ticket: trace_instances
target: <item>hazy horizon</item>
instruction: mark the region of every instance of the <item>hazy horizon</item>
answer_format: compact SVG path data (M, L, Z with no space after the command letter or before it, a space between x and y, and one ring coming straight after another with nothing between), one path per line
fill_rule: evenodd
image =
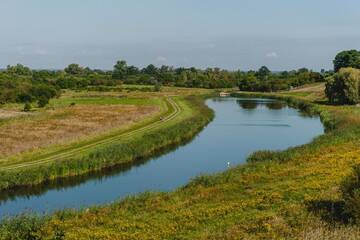
M257 69L264 64L274 71L289 70L305 67L315 70L332 69L332 60L337 52L350 49L360 49L360 30L357 25L360 21L360 2L353 0L326 0L293 2L282 0L275 0L266 2L259 0L230 0L220 1L210 0L204 3L187 0L166 0L140 1L92 0L85 1L75 0L52 1L40 0L4 0L1 5L2 11L0 19L3 23L1 27L0 68L19 63L38 69L63 69L69 62L100 69L110 69L118 59L126 59L129 64L141 67L149 64L205 68L210 67L219 67L232 70L239 69L244 70Z

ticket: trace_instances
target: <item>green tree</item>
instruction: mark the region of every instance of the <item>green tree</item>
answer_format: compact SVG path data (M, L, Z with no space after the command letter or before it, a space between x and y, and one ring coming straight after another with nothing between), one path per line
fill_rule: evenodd
M271 71L265 66L263 66L257 71L256 76L261 80L266 80L269 76L271 73Z
M31 76L32 74L32 70L29 68L21 64L17 64L16 66L12 66L8 65L7 68L7 73L26 76Z
M84 69L77 64L69 64L71 65L67 65L69 66L64 69L64 70L67 74L74 75L81 75L84 71Z
M351 68L342 68L332 77L327 80L325 92L328 98L330 103L337 104L354 104L358 103L360 99L359 96L360 72L360 70Z
M122 61L118 61L114 66L113 72L112 74L112 78L117 80L121 80L125 79L127 75L128 69L126 61L120 60Z
M153 64L151 64L149 65L141 71L143 71L143 72L150 75L154 75L157 74L158 70Z
M360 52L356 50L351 50L347 51L343 51L338 54L337 55L334 60L333 62L334 64L334 68L335 72L338 72L341 68L345 68L350 67L360 69Z

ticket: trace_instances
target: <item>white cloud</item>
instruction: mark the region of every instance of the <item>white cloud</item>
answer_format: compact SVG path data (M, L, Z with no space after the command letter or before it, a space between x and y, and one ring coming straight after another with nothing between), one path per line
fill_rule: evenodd
M156 60L156 61L161 62L167 62L167 58L163 56L158 56Z
M269 52L271 53L267 53L266 56L266 57L271 58L278 58L278 54L275 52Z

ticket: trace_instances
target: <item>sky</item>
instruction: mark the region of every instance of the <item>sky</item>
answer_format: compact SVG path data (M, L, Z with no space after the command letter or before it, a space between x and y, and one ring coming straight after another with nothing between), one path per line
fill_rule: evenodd
M257 69L264 65L275 71L297 69L303 67L315 70L332 68L332 60L339 51L351 49L360 49L360 0L354 0L138 0L0 0L0 68L19 63L38 69L60 69L71 63L76 63L98 69L111 69L117 60L124 59L131 65L142 67L148 64L206 68L211 67L219 67L231 70L239 69L244 70Z

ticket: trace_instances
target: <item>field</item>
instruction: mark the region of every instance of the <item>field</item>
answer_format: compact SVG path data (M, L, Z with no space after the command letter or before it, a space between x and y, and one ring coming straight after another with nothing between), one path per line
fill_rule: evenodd
M35 234L50 240L56 236L65 236L65 239L357 239L360 233L360 228L356 225L348 224L349 220L347 215L343 213L343 200L339 188L346 177L352 174L353 166L360 164L359 135L360 109L354 106L330 106L313 103L323 101L313 89L306 88L279 94L269 94L265 96L280 98L299 108L320 115L327 129L327 133L317 138L310 144L292 148L282 152L259 152L252 155L246 165L235 167L221 174L210 176L199 176L187 185L173 192L167 193L146 193L106 206L96 207L82 211L62 211L46 218L21 217L4 223L2 227L3 237L7 234L20 234L24 232L19 225L24 224ZM239 93L240 95L253 96L253 93Z
M64 210L45 218L23 216L3 223L0 234L5 240L7 236L23 236L30 233L45 239L53 239L57 236L67 239L358 239L360 227L351 223L351 217L343 211L344 205L340 187L346 177L352 175L353 167L360 164L359 136L360 116L360 108L353 106L331 106L322 104L324 99L319 90L323 87L319 85L276 94L237 93L236 95L279 98L307 112L320 115L327 129L326 134L315 139L312 143L292 148L282 152L273 152L261 151L253 154L245 165L232 168L226 172L210 176L199 176L182 188L169 193L146 193L106 206L95 207L81 211Z
M3 157L0 162L0 189L14 188L20 186L38 184L47 180L63 177L79 175L106 167L131 162L137 158L152 154L158 148L180 141L195 132L206 123L205 117L200 125L195 124L186 128L175 137L165 134L155 137L155 133L161 135L161 131L190 119L194 116L191 101L185 100L191 95L197 95L201 96L212 93L210 91L197 89L165 88L160 92L143 91L138 86L135 90L131 87L125 91L117 92L95 92L91 91L73 92L69 91L64 93L62 98L53 100L46 110L37 109L29 115L4 119L0 127L2 131L1 137L4 144L0 147ZM12 105L4 106L4 111L19 111L20 106ZM157 137L157 142L153 144L151 138ZM146 138L151 141L147 142Z
M123 128L128 127L137 122L145 118L151 117L160 111L159 107L155 106L123 105L89 105L86 104L82 105L71 106L47 111L46 114L42 114L20 119L22 120L8 122L0 127L0 137L2 141L0 148L0 153L3 157L28 151L46 147L50 145L61 144L78 140L82 138L91 136L95 134L105 133L116 128Z

